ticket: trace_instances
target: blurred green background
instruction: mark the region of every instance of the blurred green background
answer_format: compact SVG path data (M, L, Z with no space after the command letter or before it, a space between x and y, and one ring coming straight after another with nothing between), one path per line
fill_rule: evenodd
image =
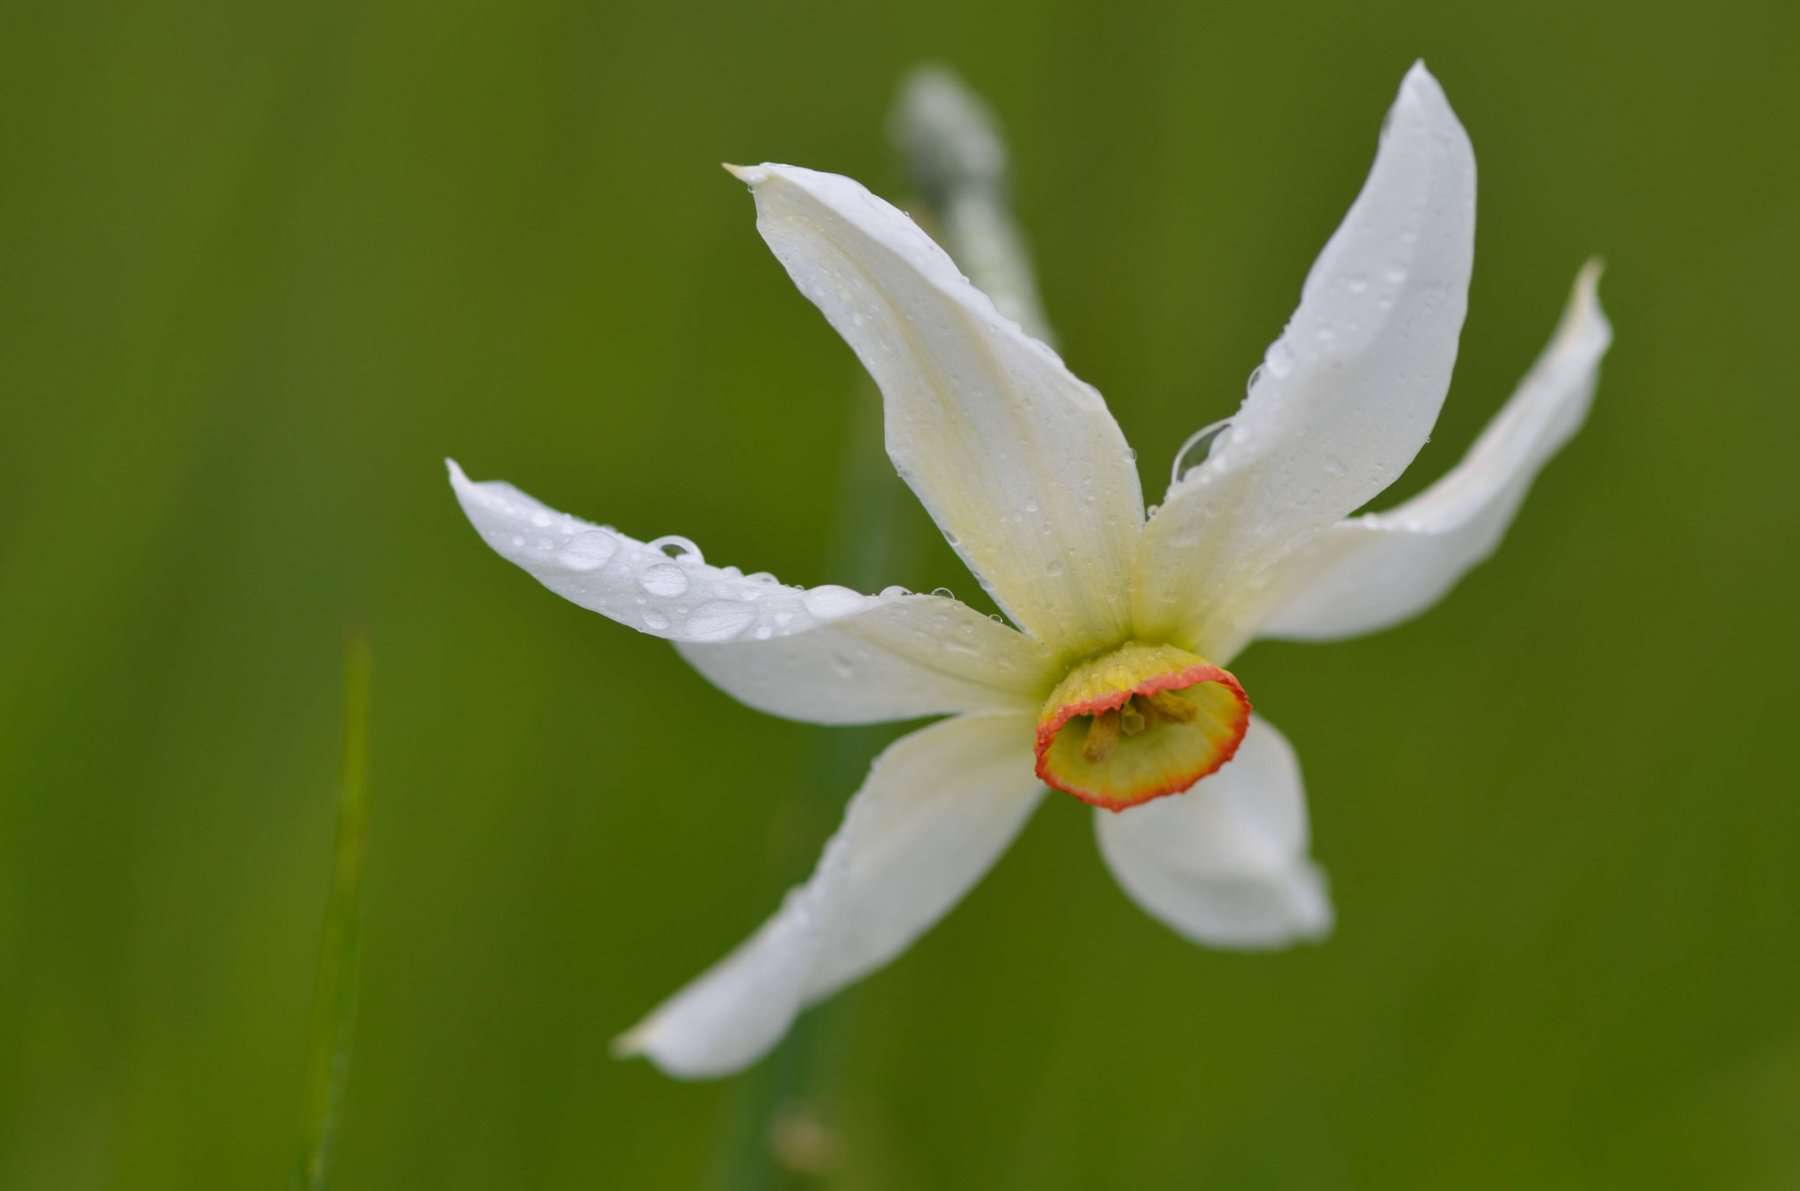
M331 852L347 631L366 629L375 654L363 1013L338 1171L341 1187L1757 1187L1800 1186L1800 822L1789 754L1800 705L1795 475L1796 8L1783 4L1181 5L1114 3L619 7L570 3L73 4L10 0L0 26L0 1188L273 1187L294 1164L307 1025ZM1413 57L1435 70L1472 134L1481 168L1476 277L1455 385L1436 436L1392 499L1451 465L1541 346L1582 258L1601 252L1617 337L1591 424L1542 478L1504 549L1432 615L1343 646L1258 645L1233 667L1300 750L1341 925L1326 945L1255 957L1193 949L1130 905L1095 858L1087 809L1052 799L987 883L908 955L811 1018L785 1051L744 1077L692 1086L608 1057L608 1038L739 940L804 873L883 733L778 723L713 692L663 645L559 601L483 547L450 498L442 457L639 536L687 533L714 559L798 581L975 589L885 465L854 360L769 257L721 160L791 160L902 189L882 128L897 80L922 58L950 63L996 107L1014 146L1016 196L1068 362L1109 396L1156 499L1181 438L1229 412L1368 166L1382 112ZM808 1181L770 1158L769 1115L799 1113L833 1138L835 1172ZM891 511L846 527L844 491L870 493Z

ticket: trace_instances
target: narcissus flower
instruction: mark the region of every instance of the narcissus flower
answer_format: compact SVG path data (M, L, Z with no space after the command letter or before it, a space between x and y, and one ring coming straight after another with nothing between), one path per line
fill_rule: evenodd
M1349 516L1393 482L1427 440L1450 381L1472 265L1475 172L1469 141L1433 77L1416 65L1390 111L1370 177L1306 280L1298 308L1203 461L1178 475L1147 518L1132 453L1099 394L992 305L909 218L847 178L774 163L735 171L755 194L758 228L796 284L849 343L881 388L889 456L1012 627L945 596L794 587L706 562L686 538L645 541L553 511L507 483L473 483L451 462L453 488L473 525L496 551L569 601L671 641L706 678L754 708L795 719L842 724L950 716L900 739L878 757L812 875L750 939L627 1033L621 1046L681 1076L720 1075L753 1061L779 1039L797 1013L896 956L962 897L1006 848L1049 787L1094 805L1100 853L1130 897L1187 938L1223 947L1272 947L1326 932L1332 915L1320 875L1308 857L1306 810L1295 754L1225 667L1258 635L1326 640L1376 630L1422 611L1495 547L1537 471L1582 422L1609 336L1588 267L1546 352L1464 459L1441 481L1390 512Z

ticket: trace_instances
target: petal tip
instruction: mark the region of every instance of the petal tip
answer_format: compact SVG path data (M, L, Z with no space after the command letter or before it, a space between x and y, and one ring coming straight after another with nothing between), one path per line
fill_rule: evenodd
M1395 125L1398 114L1404 111L1420 112L1426 129L1435 126L1453 126L1460 135L1459 139L1466 141L1466 135L1439 80L1428 70L1422 59L1415 62L1405 75L1391 109L1388 124L1390 128Z
M1427 67L1423 59L1417 59L1409 68L1403 78L1400 90L1401 96L1447 105L1447 99L1441 84Z
M623 1061L647 1056L652 1020L647 1019L614 1037L609 1044L609 1052L614 1059Z
M1612 327L1601 304L1598 287L1605 271L1604 259L1596 255L1586 261L1578 272L1568 304L1563 326L1559 330L1559 338L1572 334L1578 329L1587 330L1598 336L1602 351L1611 343Z
M1589 302L1598 305L1598 287L1605 274L1606 262L1604 258L1595 254L1585 261L1578 273L1576 284L1577 291Z
M1322 942L1332 935L1335 925L1335 910L1331 900L1325 875L1317 866L1309 861L1305 863L1298 880L1296 914L1293 940L1300 942Z
M720 165L723 169L737 179L753 189L767 180L769 173L765 166L742 166L727 162Z

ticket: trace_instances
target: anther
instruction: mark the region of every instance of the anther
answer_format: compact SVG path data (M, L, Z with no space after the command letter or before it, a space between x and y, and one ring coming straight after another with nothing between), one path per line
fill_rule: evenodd
M1138 707L1135 699L1128 699L1126 703L1119 708L1120 726L1124 736L1134 737L1142 733L1149 726L1143 713Z
M1106 759L1114 750L1118 742L1121 726L1121 718L1117 710L1109 710L1092 717L1082 748L1082 754L1089 762L1098 762Z
M1153 713L1169 721L1181 723L1191 722L1195 717L1197 709L1192 703L1169 691L1159 691L1148 696L1146 700Z

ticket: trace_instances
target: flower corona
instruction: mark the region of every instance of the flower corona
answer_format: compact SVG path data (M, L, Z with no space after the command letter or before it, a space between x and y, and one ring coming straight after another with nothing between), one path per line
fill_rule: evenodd
M1119 812L1154 798L1181 793L1231 759L1248 728L1251 704L1234 675L1178 647L1132 641L1073 667L1047 698L1038 720L1035 739L1036 774L1050 786L1104 809Z

